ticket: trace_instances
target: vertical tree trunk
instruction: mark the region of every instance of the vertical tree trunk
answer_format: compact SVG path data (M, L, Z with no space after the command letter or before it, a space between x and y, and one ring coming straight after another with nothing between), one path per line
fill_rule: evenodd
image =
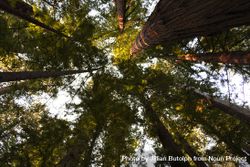
M37 79L44 78L57 77L67 75L75 74L79 73L90 72L87 70L71 70L67 71L36 71L18 72L0 72L0 83L2 82L17 81L24 80Z
M84 160L82 166L86 166L87 167L91 165L91 161L93 157L92 156L93 150L98 138L99 137L102 130L102 127L98 124L91 140L90 145L84 155Z
M115 0L115 2L117 10L118 26L118 27L121 33L122 32L123 32L125 25L125 21L126 5L126 0Z
M58 165L58 166L63 167L69 167L78 166L78 164L81 158L81 156L85 151L83 164L80 165L86 167L90 166L91 162L92 155L93 149L95 145L97 139L102 131L102 125L99 123L98 123L91 137L89 143L91 144L88 146L86 148L86 145L88 145L88 142L84 141L86 139L81 139L77 138L77 141L75 145L71 147L67 153L62 159Z
M153 109L149 101L148 101L144 99L143 102L145 109L146 115L151 122L153 127L153 128L158 136L163 146L171 156L176 157L185 157L184 154L183 154L180 146L176 144L170 132L168 131L160 120L158 116ZM170 165L174 167L185 167L189 166L189 164L188 162L180 161L169 161Z
M196 151L194 150L193 149L189 144L180 134L176 132L175 134L177 137L177 138L181 143L182 144L185 151L191 158L195 157L199 157L201 156L197 155ZM198 167L207 167L206 163L202 161L193 161L196 165Z
M29 10L29 9L33 7L29 6L31 7L26 7L29 5L19 0L17 1L16 5L13 6L11 0L0 0L0 9L6 12L16 16L27 21L45 29L52 32L57 34L61 36L69 38L70 37L57 30L49 26L44 24L37 20L31 17ZM19 3L19 7L18 5ZM25 4L27 5L24 5Z
M212 98L196 90L195 91L195 92L197 95L207 99L211 103L211 107L219 109L227 114L228 114L234 117L235 118L240 120L250 125L250 112L249 110L238 106L234 104L231 104L228 102L227 101L214 98Z
M240 52L221 53L209 53L193 54L189 54L181 56L180 60L191 61L195 61L193 62L200 61L204 61L210 63L217 63L232 64L245 65L250 64L250 53L248 52L242 52L238 51Z
M228 137L228 135L223 135L215 128L209 123L206 122L208 121L200 116L195 115L191 115L189 116L194 117L197 122L198 123L202 125L203 125L204 129L207 133L211 135L211 134L217 136L220 142L221 142L225 143L232 152L237 155L242 157L248 157L248 154L241 149L239 145L232 142L231 138ZM250 159L248 158L247 158L247 162L250 163Z
M77 143L77 144L71 147L67 152L67 153L62 159L57 166L63 167L67 167L78 166L76 165L80 162L79 161L81 155L84 151L84 146L83 148L82 144Z
M174 40L180 40L197 36L210 35L224 30L233 27L243 25L250 25L250 0L233 0L227 1L209 0L160 0L155 9L151 15L133 44L131 50L131 54L134 54L145 48L162 43L170 42Z

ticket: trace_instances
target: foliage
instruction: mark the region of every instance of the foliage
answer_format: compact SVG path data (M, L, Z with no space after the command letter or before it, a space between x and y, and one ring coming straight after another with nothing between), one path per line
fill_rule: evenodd
M189 156L183 140L200 156L246 156L249 151L249 125L244 123L220 110L210 107L210 102L194 93L194 89L223 99L215 81L220 79L228 82L220 75L220 70L225 68L243 76L245 81L249 80L249 66L238 66L209 63L195 64L184 62L176 61L180 55L188 53L218 52L225 51L249 50L249 27L245 26L234 28L222 33L178 41L174 41L167 45L162 44L151 48L142 53L136 58L132 58L129 52L132 44L141 28L145 23L153 1L128 0L127 4L125 29L121 34L118 29L114 2L105 0L98 1L88 0L26 0L32 5L34 12L33 17L43 23L71 37L66 38L0 10L0 71L55 71L83 69L88 69L90 72L76 76L1 83L0 92L0 166L108 166L129 166L133 162L122 159L122 157L137 157L145 138L153 140L155 154L160 156L169 155L168 149L162 148L158 135L155 131L156 128L145 111L145 101L149 101L153 110L158 116L177 144L182 148L184 155ZM66 115L62 118L56 116L50 111L52 107L47 104L52 98L60 97L60 92L65 92L71 99L64 109L57 109ZM209 162L210 165L223 162ZM195 166L194 162L190 161L190 166ZM90 71L97 67L98 71ZM42 100L46 96L46 103Z

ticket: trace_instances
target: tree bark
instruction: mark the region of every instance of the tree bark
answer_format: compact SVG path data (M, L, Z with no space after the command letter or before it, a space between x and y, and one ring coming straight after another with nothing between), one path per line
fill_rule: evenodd
M10 0L0 0L0 9L8 13L16 16L27 21L45 29L52 32L64 37L69 38L71 38L70 37L55 29L37 20L32 17L31 16L29 12L28 13L24 11L29 11L25 7L29 5L19 0L17 1L20 2L15 4L17 5L12 6ZM25 6L23 5L24 6L24 10L23 9L19 10L21 9L17 6L19 4L26 4ZM28 8L32 8L31 6Z
M183 154L180 146L176 144L170 132L168 131L160 120L157 114L153 109L149 101L148 101L144 99L143 102L145 109L146 114L148 118L151 122L153 127L163 146L171 156L176 157L185 157L184 154ZM190 166L188 162L184 161L169 161L170 165L173 167L185 167Z
M220 53L210 53L192 54L187 54L180 57L181 60L197 62L195 61L202 61L210 63L218 63L231 64L246 65L250 64L250 53L248 52L244 52L238 51L238 52Z
M77 165L79 162L80 157L82 153L83 151L84 153L84 150L82 144L78 143L77 144L71 147L67 153L59 163L57 166L64 167L70 167L77 166Z
M103 129L103 128L100 123L98 123L89 141L90 145L86 147L86 145L89 143L83 140L85 139L79 139L78 137L76 144L70 148L66 155L64 156L58 165L58 166L63 167L70 167L77 166L80 160L82 154L84 153L84 159L82 164L81 165L81 166L85 166L87 167L91 165L91 162L93 149L98 138Z
M121 33L122 32L123 32L125 25L125 21L126 5L126 0L115 0L115 2L117 10L118 26L118 27Z
M215 128L209 123L206 122L208 121L200 116L194 115L190 115L190 116L195 118L195 121L200 124L203 125L204 129L207 133L211 135L211 134L217 136L219 141L222 142L224 142L233 153L239 156L243 157L248 157L248 154L240 148L239 144L235 144L228 136L229 135L222 135L220 131L219 131ZM248 158L247 158L247 162L250 163L250 159Z
M86 151L84 155L84 160L82 166L86 166L86 167L91 165L91 161L93 157L92 152L93 154L93 150L98 138L99 137L101 132L102 132L102 127L98 124L96 128L90 143L90 145Z
M202 97L206 99L211 103L210 107L219 109L220 110L234 117L235 118L240 120L250 125L250 112L249 110L238 106L234 104L230 104L230 103L224 100L213 98L202 93L196 90L195 91L195 92L197 95Z
M196 151L192 148L188 142L177 132L175 133L177 137L177 138L181 143L182 144L185 151L189 156L193 159L193 157L199 157L201 156L197 155ZM207 167L206 163L203 161L195 161L193 160L193 161L196 165L198 167Z
M89 70L71 70L67 71L34 71L16 72L0 72L0 84L1 82L18 81L22 80L39 79L44 78L59 77L61 76L74 74L81 73L89 72Z
M250 0L233 0L229 1L207 0L160 0L156 7L133 44L131 50L132 55L148 47L162 43L167 43L173 41L205 35L210 35L224 30L230 28L237 26L246 25L250 24Z

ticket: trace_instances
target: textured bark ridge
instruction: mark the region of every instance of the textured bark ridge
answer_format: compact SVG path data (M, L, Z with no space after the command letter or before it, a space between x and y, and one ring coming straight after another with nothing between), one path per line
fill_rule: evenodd
M181 56L181 60L197 62L195 61L204 61L210 63L216 63L231 64L246 65L250 64L250 52L240 52L241 51L237 52L221 53L210 53L192 54L188 54Z
M18 81L22 80L37 79L44 78L57 77L67 75L75 74L79 73L90 72L87 70L71 70L67 71L35 71L17 72L0 72L0 84L1 82Z
M57 34L61 36L69 38L70 37L57 30L39 21L32 17L31 16L32 12L33 14L32 6L29 5L24 2L20 1L22 0L17 0L17 1L13 3L13 1L9 0L0 0L0 10L2 10L8 13L16 16L27 21L45 29L52 32Z
M169 42L175 40L179 40L191 37L206 35L210 35L224 30L230 28L237 26L246 25L250 24L250 0L232 0L228 1L210 0L160 0L155 9L144 26L142 30L137 37L131 48L131 54L134 54L150 46L159 44L163 42Z
M126 0L115 0L115 2L117 10L118 26L118 27L121 33L122 32L123 32L125 25L125 21L126 5Z

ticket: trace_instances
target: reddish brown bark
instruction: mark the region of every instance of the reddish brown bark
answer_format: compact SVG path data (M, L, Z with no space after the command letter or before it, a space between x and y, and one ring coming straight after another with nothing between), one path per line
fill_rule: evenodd
M17 4L13 6L11 1L9 0L0 0L0 9L8 13L16 16L27 21L45 29L52 32L57 34L61 36L69 38L70 37L57 30L37 20L30 16L30 13L26 11L28 11L30 10L26 9L27 7L29 5L19 0L17 1L20 3L15 3ZM22 7L20 9L20 6L24 6ZM32 9L31 5L29 8L31 7ZM25 4L27 5L22 5Z
M192 54L188 54L181 56L180 60L192 61L196 62L197 61L204 61L210 63L219 63L230 64L234 64L243 65L250 64L250 53L248 52L231 52L227 53L210 53Z
M45 78L56 77L67 75L75 74L79 73L90 72L89 70L70 70L68 71L34 71L16 72L0 72L0 82L18 81L22 80L37 79Z
M167 43L173 41L180 40L193 37L205 35L210 35L224 30L232 27L250 24L250 0L233 0L227 1L209 0L160 0L155 9L151 15L133 44L131 50L131 54L134 54L148 47L162 43Z
M118 26L118 27L121 33L122 32L123 32L125 25L125 21L126 5L126 0L115 0L115 2L117 10Z

